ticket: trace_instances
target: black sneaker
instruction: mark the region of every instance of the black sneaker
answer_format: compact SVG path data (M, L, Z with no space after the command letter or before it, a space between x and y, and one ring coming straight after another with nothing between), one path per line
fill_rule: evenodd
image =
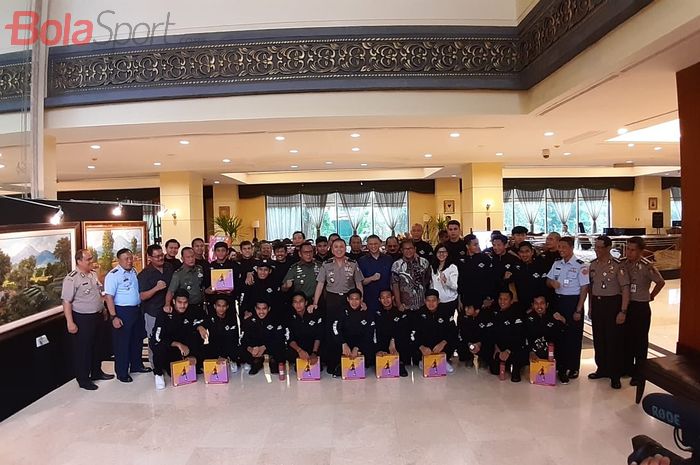
M118 380L121 382L125 383L129 383L133 382L133 378L130 376L129 375L122 377L118 377Z
M511 381L515 383L521 382L521 376L519 372L519 371L514 370L511 376Z
M91 376L90 380L94 381L101 380L109 380L114 379L115 375L102 372L96 375Z
M261 370L263 365L262 361L255 361L251 364L251 368L248 374L252 376L255 375Z
M337 378L342 376L341 366L339 365L332 371L331 375L332 373L333 378Z
M588 379L595 380L600 379L608 377L604 375L596 371L597 372L593 372L588 375Z
M611 380L611 387L616 390L621 389L621 382L619 378L615 378Z
M269 363L270 369L270 373L273 374L278 374L279 372L279 368L278 363L277 363L272 360L270 360Z
M408 377L408 374L404 364L402 362L399 367L399 371L400 377Z
M98 386L94 383L91 382L87 383L79 384L79 387L83 389L92 391L98 389Z
M561 384L565 385L569 384L569 379L568 375L564 372L560 372L562 373L559 373L559 379Z
M579 371L577 370L572 370L568 372L568 377L571 379L577 379L579 376Z
M637 386L641 384L641 382L638 378L634 378L634 376L630 381L630 386Z

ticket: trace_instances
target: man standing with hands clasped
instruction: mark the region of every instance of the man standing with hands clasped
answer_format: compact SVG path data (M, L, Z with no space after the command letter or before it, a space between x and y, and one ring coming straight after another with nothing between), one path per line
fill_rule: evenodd
M61 297L68 330L73 341L74 361L77 382L81 388L88 390L95 390L99 387L92 381L99 380L109 380L115 376L106 374L101 370L101 362L97 349L97 333L102 317L104 307L100 284L96 273L92 269L94 257L88 249L79 249L75 255L77 269L71 272L64 278Z
M376 235L370 235L367 240L368 254L361 257L358 261L359 268L364 278L362 282L364 289L364 300L368 310L370 319L375 319L376 315L380 309L379 297L382 290L390 289L391 285L391 270L394 262L392 258L380 252L381 244L380 238Z

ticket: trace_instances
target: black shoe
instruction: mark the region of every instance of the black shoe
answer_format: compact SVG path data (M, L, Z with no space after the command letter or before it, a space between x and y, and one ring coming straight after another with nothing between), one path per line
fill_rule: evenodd
M121 382L125 383L129 383L133 382L133 378L130 376L129 375L122 377L118 377L118 380Z
M279 372L279 367L278 363L277 363L272 360L271 359L269 363L270 367L270 373L273 374L278 374Z
M521 382L521 376L519 372L520 371L513 371L512 375L511 376L511 381L515 383Z
M562 373L559 373L559 379L561 384L565 385L569 384L570 379L568 375L564 372L560 372Z
M621 389L621 383L619 378L616 378L611 380L611 387L614 389Z
M331 373L334 379L335 378L342 377L342 374L341 367L339 364Z
M608 377L604 375L596 371L596 372L591 373L588 375L588 379L593 380L602 379Z
M400 377L408 377L408 374L404 364L400 364L399 371Z
M90 379L93 381L104 380L110 380L116 377L112 374L108 374L103 372L97 375L93 375Z
M640 380L637 378L632 378L630 381L630 386L637 386L641 384L641 380Z
M148 373L152 372L152 368L143 366L139 369L135 370L131 370L131 373Z
M79 384L79 387L83 389L93 391L98 389L98 386L95 384L91 382L87 383Z
M251 368L248 374L252 376L255 375L262 369L263 365L262 361L255 361L251 364Z
M568 372L568 375L569 379L577 379L579 376L579 371L577 370L572 370Z

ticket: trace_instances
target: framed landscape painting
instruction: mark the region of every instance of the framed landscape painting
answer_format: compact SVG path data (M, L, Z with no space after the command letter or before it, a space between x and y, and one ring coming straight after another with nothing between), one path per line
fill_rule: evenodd
M0 227L0 334L62 311L60 299L63 279L75 266L74 256L79 246L79 223L68 223L60 225L41 224L29 225L18 225Z
M147 238L146 222L136 221L109 222L104 221L83 222L83 241L84 247L90 250L95 258L95 266L100 282L104 282L104 276L119 263L116 255L119 249L125 248L130 249L134 257L134 267L138 273L144 268L146 261L146 246L143 241Z

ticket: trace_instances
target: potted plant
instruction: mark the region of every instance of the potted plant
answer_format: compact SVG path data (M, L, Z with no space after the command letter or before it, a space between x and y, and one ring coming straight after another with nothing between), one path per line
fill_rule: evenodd
M220 232L229 237L233 243L240 233L242 228L242 219L237 216L220 215L215 218L214 221L217 228L217 233Z

